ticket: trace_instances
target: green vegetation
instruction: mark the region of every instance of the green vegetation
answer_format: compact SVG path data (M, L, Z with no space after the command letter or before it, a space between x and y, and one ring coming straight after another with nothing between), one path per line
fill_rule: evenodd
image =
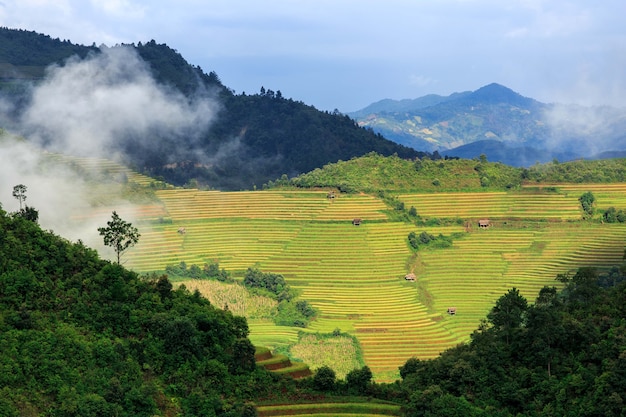
M480 328L474 332L470 343L446 351L440 358L431 361L409 360L400 370L403 379L402 385L409 393L406 415L410 416L463 414L469 416L540 416L563 415L589 416L593 415L618 416L623 414L623 402L626 389L626 365L624 361L626 329L623 318L626 313L623 301L626 285L624 271L618 269L600 270L583 267L574 274L559 278L567 284L560 293L553 287L543 287L534 304L528 304L515 288L503 295Z
M102 237L103 235L104 245L112 247L117 257L117 263L120 264L120 260L121 254L136 244L139 240L140 235L137 228L130 223L125 221L120 218L116 211L113 211L111 220L107 222L107 227L102 227L98 228L98 231Z
M207 74L199 67L191 65L175 50L166 45L151 40L145 43L111 46L131 48L146 62L157 82L181 93L191 101L203 96L214 98L219 102L219 115L208 130L175 135L152 132L150 141L137 141L133 135L118 135L113 152L118 153L123 150L126 161L141 172L179 186L194 184L203 188L229 190L253 189L286 173L303 173L330 162L357 157L372 151L385 155L397 154L403 157L412 158L426 154L390 141L371 131L360 127L350 118L337 112L324 112L298 101L284 97L281 92L262 87L257 94L236 93L222 84L217 74L210 70ZM0 28L0 91L15 104L16 121L28 102L30 87L44 77L44 68L50 65L62 65L67 58L74 55L81 57L102 52L99 48L76 45L31 32ZM221 155L210 160L201 155Z
M484 160L453 159L441 159L433 160L426 157L412 161L393 156L387 157L371 153L362 157L330 164L294 178L289 182L291 186L306 188L315 187L324 187L353 192L360 192L392 194L397 193L468 191L502 191L519 190L522 185L528 186L533 184L549 186L555 183L614 183L626 181L626 159L617 159L538 164L528 168L517 168Z
M400 194L396 199L427 217L454 218L445 211L469 213L484 200L495 205L492 227L484 230L454 221L416 229L412 223L388 220L386 204L374 196L340 194L331 201L325 191L278 190L242 193L201 192L196 190L158 190L155 195L164 197L161 209L172 222L160 222L149 209L138 221L143 239L128 252L129 264L155 265L141 256L158 248L170 253L158 258L178 274L176 286L166 277L154 274L141 278L117 264L103 261L81 243L71 245L18 215L1 212L0 269L0 362L5 370L0 388L0 404L8 415L41 414L43 409L66 415L254 415L256 403L259 415L308 414L398 415L442 414L485 415L619 415L623 389L624 277L622 268L593 269L623 263L625 229L622 223L600 223L601 214L580 222L580 195L593 192L597 213L611 212L610 207L626 207L625 184L553 184L539 190L536 185L513 192L448 193ZM318 311L303 333L297 326L276 326L269 317L279 309L279 298L291 300L288 313ZM279 351L260 361L250 340L267 342ZM430 242L416 255L406 245L410 232ZM321 361L338 355L342 352L348 365L340 371ZM362 209L374 218L355 228L350 222ZM268 296L253 295L231 280L244 282L247 274L249 283ZM446 248L433 246L439 235L454 238ZM283 354L300 358L313 353L310 367ZM557 276L563 291L543 287ZM418 283L404 281L403 275L414 269ZM249 340L247 320L234 315L235 310L251 317ZM377 383L398 377L403 380L392 384ZM449 307L456 307L455 316L444 314ZM352 353L357 339L361 352ZM525 297L538 297L533 305ZM309 368L318 371L310 379ZM555 212L548 222L545 213Z
M34 223L0 210L0 359L3 371L0 375L0 402L3 415L12 416L23 415L138 416L182 414L187 415L240 415L245 400L264 391L261 382L254 392L241 389L267 379L267 375L254 367L246 320L215 308L197 293L192 294L182 287L174 291L166 277L153 276L142 278L118 265L98 259L96 252L79 243L73 244L42 230Z
M344 378L348 373L354 369L360 368L365 365L362 358L362 354L356 337L344 333L332 334L306 333L301 332L297 342L288 348L288 352L289 356L305 362L313 369L321 369L325 367L332 368L334 374L340 378Z
M421 248L427 246L433 248L446 248L452 246L452 238L441 234L439 236L435 236L425 231L423 231L418 235L413 231L408 234L408 242L412 249L417 250Z
M588 219L592 219L595 212L595 197L592 192L588 191L582 195L579 199L583 213L583 218Z
M219 263L215 262L216 263L205 264L203 268L201 268L197 265L193 264L188 269L186 262L182 261L179 265L169 265L165 268L165 272L172 278L212 279L213 279L223 282L234 282L229 272L224 269L220 269Z

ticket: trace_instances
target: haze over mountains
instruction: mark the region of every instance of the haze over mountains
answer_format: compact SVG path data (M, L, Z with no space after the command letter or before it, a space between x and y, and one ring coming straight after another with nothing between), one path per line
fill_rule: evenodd
M429 152L437 151L443 155L473 158L484 153L490 161L498 161L517 166L527 166L539 162L546 162L556 158L561 161L582 158L621 156L626 148L626 110L609 107L586 107L563 104L547 104L523 96L502 85L493 83L472 92L455 93L449 96L429 95L411 100L382 100L349 115L357 120L361 126L367 127L398 143Z
M623 156L626 151L626 111L608 107L586 107L541 103L497 84L490 84L472 92L455 93L448 96L430 95L412 100L382 100L354 113L322 112L300 101L284 97L280 90L261 85L259 92L236 93L223 84L217 74L192 65L171 47L154 41L110 47L81 46L30 31L0 28L0 127L23 136L52 150L115 159L151 176L160 177L176 185L188 184L223 190L253 189L284 175L291 177L339 160L346 160L372 152L409 158L443 155L474 158L484 153L490 161L500 161L513 166L527 166L556 159L563 161L579 158Z
M425 154L393 142L357 125L354 120L337 112L322 112L299 101L284 97L280 90L261 86L258 92L237 94L222 83L217 75L190 64L177 52L168 46L154 41L109 47L81 46L33 32L0 28L0 127L12 131L55 151L116 159L142 172L177 185L190 184L222 190L252 189L284 175L293 176L339 160L345 160L371 152L412 158Z

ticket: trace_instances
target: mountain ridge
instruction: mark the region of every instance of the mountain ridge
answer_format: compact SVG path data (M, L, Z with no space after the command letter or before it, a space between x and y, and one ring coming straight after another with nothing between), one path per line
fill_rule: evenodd
M610 151L619 152L626 149L626 139L623 134L626 116L624 111L606 106L588 107L560 104L546 104L520 94L500 84L492 83L471 92L455 93L445 97L429 95L413 100L382 100L349 115L355 118L360 126L367 127L398 143L429 152L437 151L443 155L475 158L480 155L472 151L477 148L491 160L521 166L536 162L544 162L564 158L570 159L587 158ZM422 105L430 100L430 105ZM537 156L529 159L530 154ZM483 142L475 146L468 145Z
M147 117L143 108L136 109L138 122L121 131L116 130L112 141L105 144L105 155L123 155L122 162L145 174L162 178L176 185L192 184L199 187L226 190L253 189L285 175L294 176L336 161L354 158L373 151L386 155L397 154L402 157L413 158L427 154L394 142L368 129L358 126L352 119L338 112L323 112L301 102L283 96L280 90L261 88L258 94L236 94L221 82L217 74L189 64L175 49L152 40L144 43L97 47L76 45L30 31L0 28L0 97L10 104L5 114L0 114L0 126L30 138L33 132L20 123L32 102L33 90L44 81L41 75L52 66L58 73L77 62L85 63L102 55L104 50L131 49L146 63L159 91L157 95L175 97L168 102L181 103L182 112L189 111L190 106L208 98L214 102L204 107L214 109L213 113L199 114L196 125L209 125L205 130L193 130L193 123L182 129L168 126L158 115L148 115L157 127L141 129L141 121ZM35 132L45 136L44 143L55 141L46 125ZM114 82L126 83L124 72L119 70ZM76 117L79 123L82 112L79 108ZM130 119L127 114L120 114L121 119Z

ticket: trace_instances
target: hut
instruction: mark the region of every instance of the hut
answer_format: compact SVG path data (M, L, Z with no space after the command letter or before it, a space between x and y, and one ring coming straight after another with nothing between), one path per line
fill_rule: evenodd
M178 229L178 233L182 235L186 234L186 229L184 227L181 227Z
M355 218L352 220L352 224L355 226L360 226L360 225L362 221L362 219L360 218Z
M491 225L491 223L489 219L480 219L479 221L478 219L478 224L479 228L489 228Z
M448 307L447 312L450 315L455 315L456 313L456 307Z
M404 279L407 281L409 281L414 282L416 279L416 275L414 273L410 273L406 275L405 275Z

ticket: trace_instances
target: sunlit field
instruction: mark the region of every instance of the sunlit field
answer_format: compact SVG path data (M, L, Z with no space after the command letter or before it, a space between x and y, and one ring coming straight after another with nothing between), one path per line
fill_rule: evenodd
M398 197L425 218L470 219L465 222L444 222L439 226L420 226L388 220L384 203L371 195L340 195L331 201L324 191L265 191L230 193L190 190L165 190L157 192L169 221L141 224L142 237L139 244L128 253L126 266L141 271L160 270L184 260L188 265L217 262L237 279L249 267L257 267L264 271L283 274L290 285L319 310L319 317L305 330L309 332L330 333L337 329L358 337L363 359L379 381L398 378L398 367L411 357L433 358L445 349L467 340L499 296L516 286L531 302L543 285L558 285L554 277L585 265L604 265L621 263L626 227L618 224L604 224L579 221L581 215L577 199L584 191L594 191L599 209L626 204L626 186L563 186L556 192L406 194ZM224 295L215 305L228 304L230 309L250 317L251 340L258 345L287 348L297 342L300 329L276 326L262 314L252 316L239 298ZM421 249L414 257L406 241L410 231L442 235L461 234L449 249ZM482 218L490 218L492 227L481 229L475 222ZM411 271L417 275L416 282L405 281L404 276ZM363 219L359 227L352 224L353 218ZM456 315L446 314L449 307L456 308Z

